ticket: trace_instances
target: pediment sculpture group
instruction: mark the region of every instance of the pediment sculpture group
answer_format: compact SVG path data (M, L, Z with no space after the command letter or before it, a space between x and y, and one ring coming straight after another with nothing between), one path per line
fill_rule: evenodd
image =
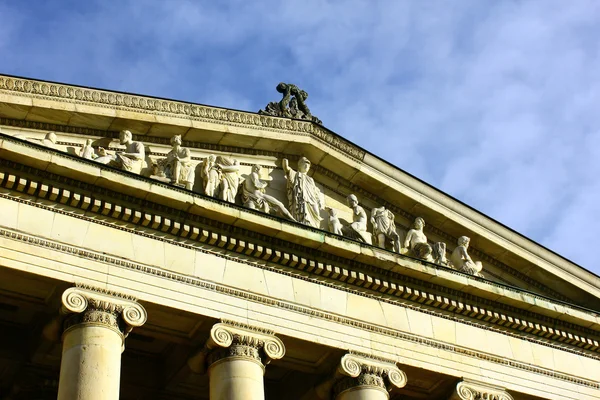
M374 244L382 248L389 248L395 252L475 275L481 276L482 262L472 260L468 252L470 239L465 236L459 238L449 260L446 256L446 244L442 242L430 243L424 232L425 220L418 216L402 241L397 231L394 214L384 207L373 208L369 217L354 194L347 196L346 201L352 212L352 222L345 224L338 218L338 210L325 206L324 196L309 173L311 162L305 157L300 157L296 169L291 168L287 159L281 160L287 183L287 206L273 196L266 193L268 182L260 178L261 166L256 164L251 167L251 172L243 179L240 173L240 164L238 160L221 156L209 155L202 160L199 170L204 195L235 203L241 190L241 203L248 208L274 214L316 228L321 228L322 212L326 210L328 230L335 234L369 244ZM151 168L151 178L191 190L194 186L197 166L192 160L190 150L182 146L181 135L174 135L170 141L172 148L166 156L153 162ZM81 157L135 173L140 174L146 157L143 143L134 141L130 131L120 131L119 142L126 148L122 151L108 151L101 147L95 149L90 138L79 152ZM368 221L372 226L372 231L368 232Z

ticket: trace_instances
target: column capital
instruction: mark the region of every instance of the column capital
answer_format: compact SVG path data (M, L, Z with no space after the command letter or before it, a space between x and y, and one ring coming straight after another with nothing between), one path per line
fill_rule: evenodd
M202 350L188 360L188 364L192 370L199 373L203 373L207 367L224 358L230 358L245 359L259 363L263 367L267 365L271 360L281 359L285 353L285 347L282 341L276 337L273 331L227 320L223 320L211 328L210 335Z
M466 379L462 379L464 380L458 383L454 392L450 397L449 400L477 400L481 399L498 400L513 400L513 398L504 388Z
M374 357L360 353L352 352L343 356L337 369L337 375L343 376L333 385L333 399L342 392L353 388L362 387L370 387L382 389L387 392L397 388L401 388L405 386L407 382L407 375L392 361Z
M136 298L108 290L96 288L78 283L77 286L67 289L62 296L62 313L69 315L65 321L64 330L66 331L79 324L98 325L105 326L119 332L124 339L134 327L142 326L147 320L146 310L138 303Z

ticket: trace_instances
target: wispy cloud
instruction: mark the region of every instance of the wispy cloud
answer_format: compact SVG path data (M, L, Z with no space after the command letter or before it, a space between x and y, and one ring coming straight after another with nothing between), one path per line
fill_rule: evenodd
M309 105L328 127L378 155L599 274L600 266L591 249L600 229L594 224L600 213L600 183L597 177L600 166L600 44L600 3L594 0L529 2L521 1L485 2L476 0L411 2L407 1L359 1L334 2L315 0L278 2L262 1L127 1L120 2L64 1L62 10L43 1L0 4L0 68L2 72L173 98L255 111L277 97L273 87L280 81L296 82L310 93Z

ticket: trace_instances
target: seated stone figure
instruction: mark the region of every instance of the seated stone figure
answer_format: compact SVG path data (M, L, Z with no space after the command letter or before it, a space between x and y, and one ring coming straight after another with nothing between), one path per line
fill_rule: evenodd
M139 174L141 171L145 157L145 151L144 146L141 142L133 141L131 132L127 130L120 131L119 138L120 144L126 146L125 151L119 151L113 154L109 154L105 149L101 147L98 149L99 157L94 160L94 161L116 167L123 170Z
M404 241L404 245L401 251L401 253L405 254L410 252L412 255L427 261L433 261L432 253L432 249L428 242L427 238L423 231L425 224L424 218L418 217L414 221L412 229L408 231Z
M386 240L387 239L391 240L393 245L393 251L400 252L400 238L396 230L394 213L384 207L380 207L378 208L374 208L371 213L371 222L373 226L373 235L377 240L378 247L385 248Z
M242 199L244 206L245 206L251 209L257 209L269 214L272 207L278 214L294 221L296 220L294 218L281 202L274 197L265 193L265 190L269 183L263 181L259 178L261 169L261 165L253 165L251 174L244 180L242 187Z
M474 262L469 255L467 250L471 239L465 236L461 236L457 242L457 246L454 250L451 256L450 261L452 266L456 269L463 272L478 276L483 276L481 275L482 267L482 263L479 261Z
M165 177L169 178L171 184L182 186L189 190L192 190L195 179L195 166L192 162L191 154L189 149L181 146L182 144L182 140L181 135L174 135L171 139L172 150L167 155L166 159L159 161L159 166L162 162Z
M353 222L348 226L343 229L344 235L353 239L367 243L372 244L371 234L367 230L367 215L363 207L359 205L357 198L354 194L350 194L347 198L347 203L353 212Z

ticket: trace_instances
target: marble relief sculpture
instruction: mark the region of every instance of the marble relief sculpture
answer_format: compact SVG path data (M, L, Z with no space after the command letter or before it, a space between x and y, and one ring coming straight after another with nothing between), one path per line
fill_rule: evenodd
M320 213L324 206L323 196L312 178L308 174L311 163L306 157L302 157L298 162L298 172L290 167L287 159L283 159L282 164L287 180L287 194L290 211L296 221L319 229L321 220Z
M329 215L328 220L328 226L329 232L339 235L343 235L343 229L342 231L343 226L339 219L337 215L337 210L329 207L327 209Z
M171 184L182 186L189 190L193 188L195 177L195 166L192 162L191 154L189 149L182 146L182 140L181 135L176 135L171 138L170 142L172 146L172 150L167 155L165 159L159 160L158 165L162 167L164 175L168 180L169 178Z
M119 135L119 141L121 145L125 145L125 150L116 152L113 154L108 153L104 148L100 147L98 151L99 156L94 161L119 168L122 170L140 174L145 157L145 151L144 146L141 142L133 141L131 132L127 130L122 130Z
M268 183L260 179L261 165L253 165L251 173L248 176L244 181L242 187L242 199L244 206L245 206L251 209L256 209L269 214L272 208L280 215L294 221L296 220L291 213L285 208L284 204L272 196L265 193Z
M400 252L400 237L396 231L395 218L394 214L383 206L378 208L374 208L371 213L371 222L373 226L373 235L376 240L379 247L385 248L386 240L391 240L393 247L393 251Z
M457 242L457 246L454 250L451 256L450 261L452 266L456 269L463 272L478 276L482 276L481 273L483 267L481 262L479 261L474 262L471 258L468 253L468 249L470 241L470 238L466 236L461 236Z
M216 157L212 155L207 156L202 163L201 176L203 180L203 184L204 194L208 196L215 197L216 192L220 182L220 173L219 168L216 162Z
M240 184L240 172L239 174L240 166L239 161L231 158L227 158L222 156L218 156L215 161L220 175L220 185L219 198L229 202L234 203L237 195Z
M353 239L367 243L372 244L371 234L367 230L367 215L363 207L359 205L358 198L353 194L351 194L346 198L348 206L352 209L353 221L349 226L344 228L344 235Z

